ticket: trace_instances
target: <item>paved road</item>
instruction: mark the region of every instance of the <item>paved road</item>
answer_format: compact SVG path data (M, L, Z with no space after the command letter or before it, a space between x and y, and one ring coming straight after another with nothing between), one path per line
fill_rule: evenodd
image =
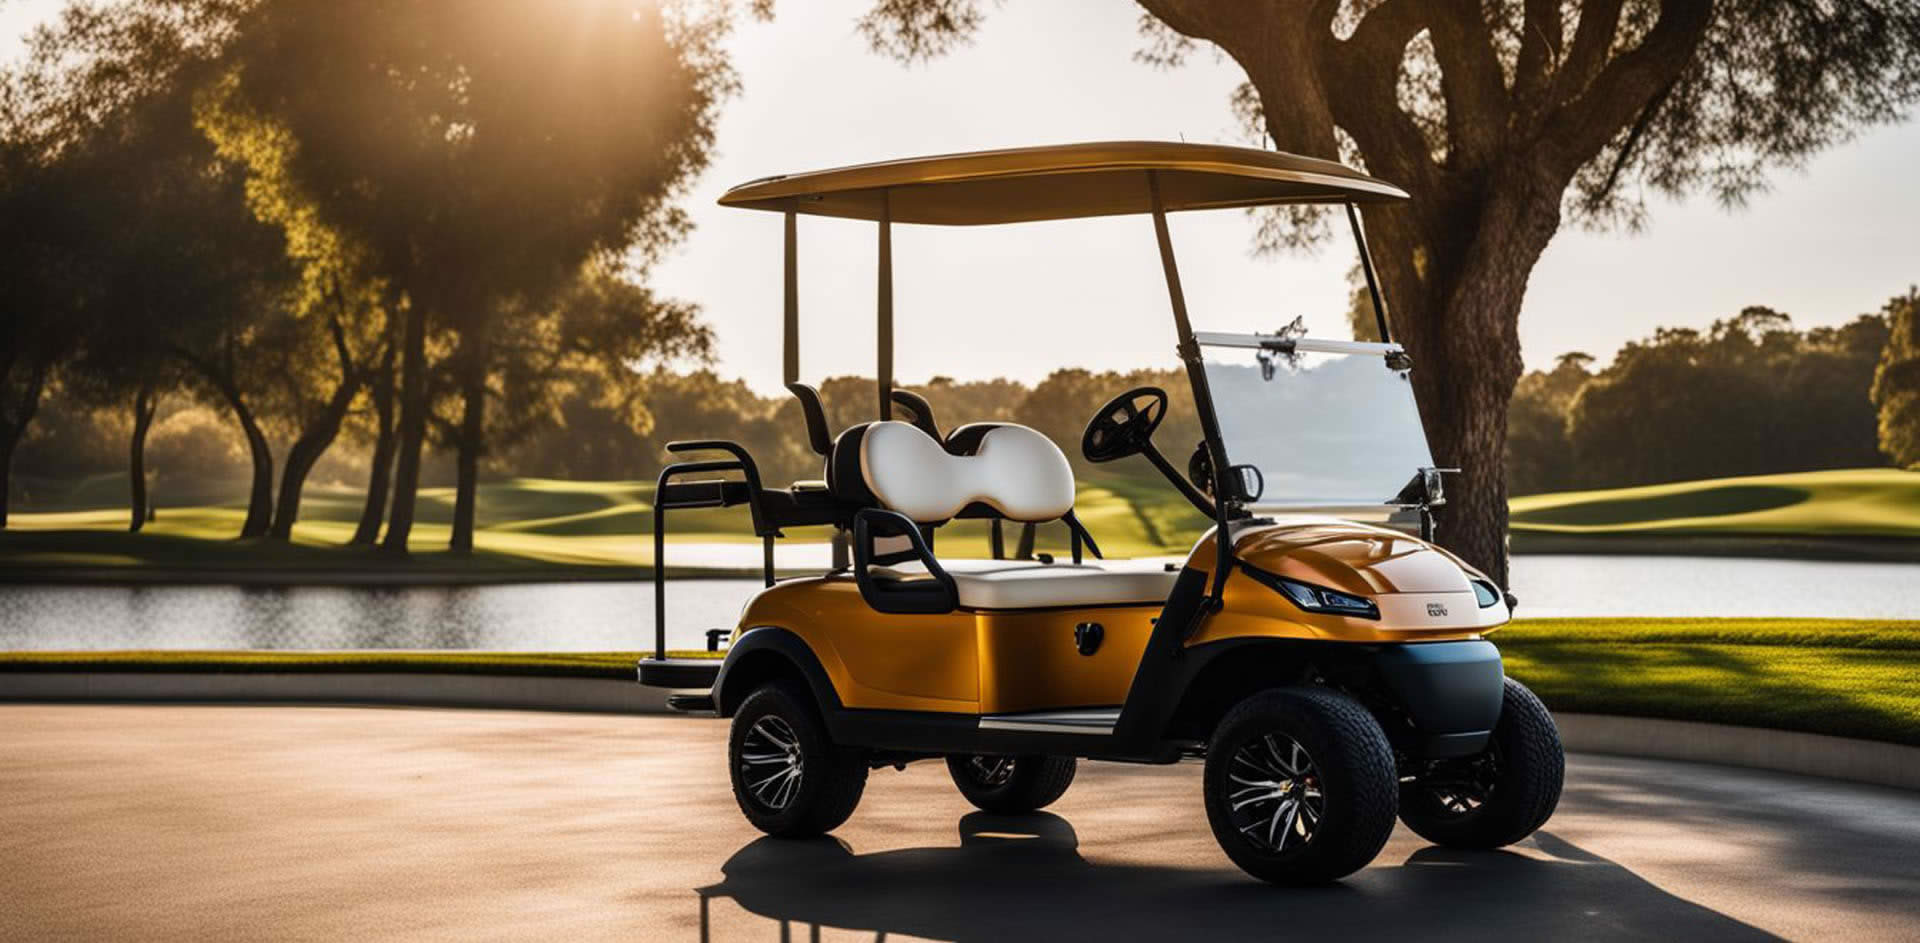
M1508 852L1468 854L1435 850L1401 829L1374 866L1335 888L1274 890L1242 878L1213 846L1197 796L1198 768L1089 765L1053 815L1007 819L971 812L934 763L875 773L862 808L837 839L795 844L758 838L732 808L720 762L724 725L691 718L345 708L0 706L0 937L30 939L370 938L724 940L820 939L1050 940L1302 937L1340 942L1379 937L1581 939L1920 939L1920 795L1666 762L1575 756L1560 812L1536 838Z

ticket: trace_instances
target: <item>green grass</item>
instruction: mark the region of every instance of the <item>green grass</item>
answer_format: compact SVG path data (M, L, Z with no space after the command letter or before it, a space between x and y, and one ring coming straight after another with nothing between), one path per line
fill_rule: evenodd
M1706 480L1597 491L1557 493L1513 498L1511 523L1514 531L1570 535L1671 535L1920 538L1920 472L1891 469L1848 469Z
M1555 710L1697 721L1810 732L1920 746L1920 621L1641 619L1538 619L1518 621L1495 635L1510 674L1532 687ZM419 671L631 679L637 652L603 653L130 651L126 652L0 652L0 671ZM674 652L674 657L706 657L705 652Z
M463 570L511 575L582 573L613 567L651 567L652 483L642 481L581 482L519 477L481 487L475 557L470 561L444 554L454 497L451 488L424 489L411 545L416 557L403 564L340 546L351 536L360 510L360 494L351 488L309 488L292 545L234 541L245 510L234 503L163 507L143 535L127 535L113 475L74 484L53 509L16 513L0 537L0 565L18 568L157 567L204 569L350 570L365 567L431 572ZM1714 537L1760 546L1770 539L1920 538L1920 473L1887 469L1855 469L1712 480L1622 489L1527 496L1514 499L1512 523L1517 537L1555 540L1634 537L1657 540ZM1149 469L1123 463L1092 469L1080 485L1076 511L1112 558L1183 553L1207 524ZM671 541L749 542L745 508L675 512ZM941 531L941 552L957 556L985 555L987 525L978 521L956 523ZM1038 549L1062 555L1068 547L1064 526L1049 525L1042 528ZM796 540L826 540L823 529L800 529L788 534Z
M0 564L17 568L154 567L199 569L344 570L371 568L431 572L467 568L509 576L652 565L652 482L580 482L522 478L481 486L474 556L469 562L445 553L453 496L451 488L423 489L410 545L412 557L403 564L370 550L343 548L357 525L360 495L348 489L310 488L291 542L233 540L245 515L245 507L233 504L162 508L140 535L126 533L126 510L114 506L15 513L0 536ZM1082 483L1076 508L1108 556L1125 558L1185 551L1199 528L1155 530L1145 522L1164 513L1135 505L1147 492L1123 477L1108 476L1135 497L1130 498L1099 483ZM670 542L752 542L746 508L673 512ZM988 524L964 520L941 530L941 551L959 556L986 556ZM1063 525L1045 525L1040 531L1037 549L1065 555L1069 546ZM823 527L789 531L789 539L826 541L830 534ZM88 484L88 501L103 496Z
M1528 684L1554 709L1743 725L1870 739L1920 746L1920 622L1774 619L1523 619L1495 635L1510 674Z

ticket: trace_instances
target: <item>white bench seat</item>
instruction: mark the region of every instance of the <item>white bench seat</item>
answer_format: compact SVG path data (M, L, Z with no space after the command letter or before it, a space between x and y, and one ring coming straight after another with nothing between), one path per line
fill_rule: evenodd
M954 578L961 608L999 610L1163 603L1172 590L1180 564L1170 558L1108 561L1090 560L1081 564L1062 562L1046 564L1030 560L940 560L940 565ZM873 566L873 575L898 579L926 578L928 570L917 561L890 566Z

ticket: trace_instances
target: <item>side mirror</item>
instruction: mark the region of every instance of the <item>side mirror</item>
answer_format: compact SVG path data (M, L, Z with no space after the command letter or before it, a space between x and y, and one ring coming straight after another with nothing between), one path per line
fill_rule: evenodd
M1236 499L1243 502L1257 501L1264 494L1264 478L1259 468L1253 465L1231 465L1230 472L1230 480L1238 492Z

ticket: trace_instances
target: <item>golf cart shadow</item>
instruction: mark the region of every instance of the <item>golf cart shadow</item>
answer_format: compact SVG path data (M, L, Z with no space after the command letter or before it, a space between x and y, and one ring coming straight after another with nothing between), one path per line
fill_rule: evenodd
M1367 940L1411 931L1424 939L1567 938L1773 939L1769 934L1664 892L1625 869L1541 832L1528 842L1545 859L1509 852L1459 852L1424 846L1399 866L1373 866L1338 885L1307 889L1277 889L1248 880L1226 866L1205 870L1088 861L1079 855L1077 836L1067 820L1047 813L1007 817L975 812L961 819L959 847L911 848L860 855L835 838L795 841L762 838L743 847L723 865L724 881L700 890L702 940L713 939L709 917L716 899L728 898L748 912L781 923L782 940L800 930L828 928L946 940L1017 941L1093 938L1147 940L1297 936Z

